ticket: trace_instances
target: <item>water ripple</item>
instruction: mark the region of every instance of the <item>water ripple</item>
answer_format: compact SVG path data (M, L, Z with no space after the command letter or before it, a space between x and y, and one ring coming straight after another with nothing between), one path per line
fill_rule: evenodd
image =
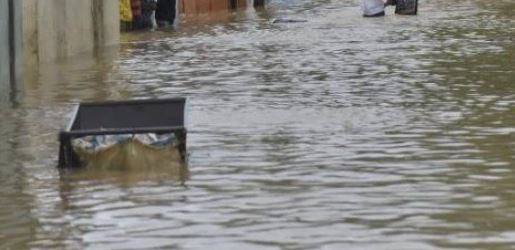
M386 249L512 249L515 226L513 222L514 206L515 121L513 71L514 4L508 0L501 0L486 4L478 0L452 1L421 1L420 13L417 17L394 16L389 9L385 18L363 19L355 1L274 1L264 10L230 13L209 23L189 23L186 19L177 30L123 34L120 52L107 51L102 58L82 58L55 65L43 65L37 74L26 73L22 102L17 106L0 104L0 182L0 249ZM137 173L113 173L98 175L80 171L59 171L55 169L57 147L56 132L66 124L73 103L77 101L158 97L189 96L189 166L180 176L171 174L158 179L143 178ZM272 23L273 18L307 20L301 23Z

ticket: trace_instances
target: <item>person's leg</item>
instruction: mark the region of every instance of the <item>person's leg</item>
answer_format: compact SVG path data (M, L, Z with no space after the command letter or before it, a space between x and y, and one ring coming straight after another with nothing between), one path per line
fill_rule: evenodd
M134 17L132 24L132 28L135 30L142 29L142 24L141 17L139 16L135 16L137 17Z
M158 27L157 22L155 16L155 11L152 11L150 18L151 20L152 28L155 29Z
M171 11L168 21L171 24L169 25L174 25L176 19L177 7L177 0L169 0L171 5L170 7Z
M260 7L265 5L265 0L254 0L254 6L256 7Z

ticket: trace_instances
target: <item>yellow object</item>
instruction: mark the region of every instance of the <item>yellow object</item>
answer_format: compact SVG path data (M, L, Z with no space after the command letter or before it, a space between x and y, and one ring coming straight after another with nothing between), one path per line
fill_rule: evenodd
M132 22L133 18L132 14L131 1L132 0L119 0L120 10L120 17L121 21L126 22Z

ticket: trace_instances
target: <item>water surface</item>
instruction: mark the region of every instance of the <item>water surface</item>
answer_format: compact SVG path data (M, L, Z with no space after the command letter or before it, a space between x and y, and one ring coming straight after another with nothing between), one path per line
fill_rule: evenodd
M17 101L0 104L0 249L511 249L515 244L515 76L515 3L510 0L485 1L475 0L421 0L419 16L395 16L390 8L385 18L365 19L361 17L357 1L297 0L293 1L274 1L265 9L231 13L197 21L185 20L176 31L143 32L123 35L121 47L92 58L83 57L52 65L42 65L38 72L28 72ZM133 173L114 173L110 178L93 178L82 175L80 171L59 171L55 168L57 153L57 131L67 123L73 102L171 97L189 96L189 175L159 179L131 178ZM272 23L277 18L308 21L300 23Z

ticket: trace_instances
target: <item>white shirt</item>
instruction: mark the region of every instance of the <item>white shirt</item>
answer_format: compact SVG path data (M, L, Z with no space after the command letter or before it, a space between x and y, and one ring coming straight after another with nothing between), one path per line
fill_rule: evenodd
M371 16L369 15L374 15L384 11L385 9L383 0L361 0L361 7L364 13L364 15Z

